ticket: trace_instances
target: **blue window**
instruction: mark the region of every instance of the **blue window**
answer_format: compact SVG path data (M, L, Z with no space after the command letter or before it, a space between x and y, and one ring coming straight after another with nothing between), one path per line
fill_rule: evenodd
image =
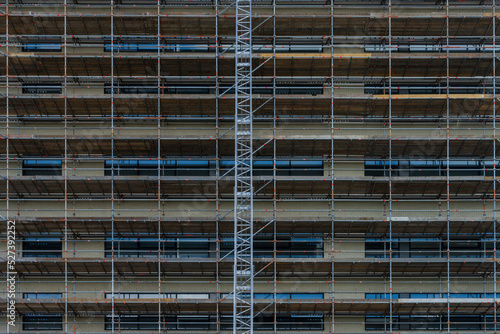
M23 298L26 299L61 299L62 297L62 293L23 293Z
M322 299L324 298L324 294L322 293L277 293L276 296L277 299ZM254 296L255 299L273 299L274 297L272 293L255 293Z
M391 294L389 293L366 293L365 295L365 299L391 299ZM400 298L398 293L393 293L392 295L392 299L398 299Z
M22 50L22 51L27 52L31 51L32 52L55 52L62 51L62 45L57 43L27 43L23 45Z
M114 52L157 52L158 48L158 47L157 43L123 43L113 44L113 46L109 43L110 44L105 44L105 46L104 51L109 52L113 48ZM160 46L159 45L161 51L161 44Z
M456 299L464 298L462 299L469 298L494 298L494 294L473 293L472 293L450 293L450 299L453 298L458 298ZM443 298L447 298L447 294L445 292L443 295Z
M442 298L442 297L441 293L411 293L410 296L411 299L427 299L438 298Z
M47 175L53 175L55 176L62 175L62 160L52 160L46 159L48 160L23 160L23 176Z
M399 163L396 161L391 161L391 162L384 160L376 160L374 161L366 161L365 164L365 176L388 176L389 174L389 169L392 168L393 170L398 168Z

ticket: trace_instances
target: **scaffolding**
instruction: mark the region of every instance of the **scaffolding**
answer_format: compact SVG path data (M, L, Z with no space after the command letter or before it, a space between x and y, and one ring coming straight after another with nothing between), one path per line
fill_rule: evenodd
M172 332L235 333L270 332L347 333L445 332L452 333L498 332L497 186L496 80L498 15L495 0L476 1L322 0L190 0L61 0L39 1L4 0L0 7L0 91L0 213L2 221L17 223L16 298L1 290L0 301L4 316L12 299L16 302L17 329L0 322L0 333L48 331L58 333ZM7 265L7 229L2 230L1 273L9 277L12 272Z
M235 102L234 135L235 139L234 170L235 180L234 193L234 252L233 305L233 333L253 333L253 323L254 313L253 304L254 292L253 283L254 279L253 258L254 231L253 226L253 198L254 194L253 181L253 116L252 93L252 0L236 0L235 4L236 10L236 40L234 48L235 54Z

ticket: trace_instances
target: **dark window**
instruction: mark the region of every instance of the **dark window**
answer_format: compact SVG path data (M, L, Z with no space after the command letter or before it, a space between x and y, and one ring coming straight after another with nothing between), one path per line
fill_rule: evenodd
M23 257L62 257L62 244L60 238L52 238L42 237L38 238L35 237L31 238L25 238L23 241Z
M305 160L300 161L286 160L276 160L276 176L323 176L324 172L323 161ZM253 176L269 176L273 175L273 160L255 160L253 164ZM221 160L220 163L221 171L221 175L228 175L226 176L234 175L234 171L230 171L234 166L234 160Z
M136 160L119 160L115 161L105 161L105 175L110 176L112 172L112 166L113 168L113 174L116 176L137 176L141 175L150 176L156 176L158 173L158 161L154 160L146 160L142 161Z
M139 316L126 315L118 316L118 315L114 317L114 330L154 330L158 329L158 316L154 316L138 315ZM112 330L113 327L112 322L112 316L106 316L105 321L105 330Z
M447 329L448 315L417 315L401 315L392 317L393 323L392 329L397 330L438 331ZM471 331L490 330L494 328L493 320L493 316L489 315L475 315L459 314L459 315L450 315L450 329L457 331ZM387 315L383 315L379 316L365 316L365 330L378 331L388 331L390 327L389 322L391 318Z
M114 248L114 257L158 257L158 243L157 239L151 238L116 238L113 243L110 238L107 238L105 245L105 257L111 257L112 255L111 249Z
M164 167L164 171L163 175L180 176L209 176L210 173L209 162L208 160L179 160L175 161L171 160L169 161L165 161Z
M388 331L390 328L389 317L385 316L371 315L365 317L365 330L368 331ZM399 321L398 316L393 316L392 321L393 319L392 329L395 330L399 329Z
M158 240L153 238L117 238L114 242L114 257L158 257L158 247L160 247L161 252L161 256L165 257L180 258L209 258L209 241L205 238L176 238L161 240L158 246ZM111 257L112 241L108 237L105 243L105 257Z
M484 244L482 240L466 239L451 239L449 245L450 253L450 257L465 257L469 258L478 257L485 257L484 248ZM443 257L446 257L446 247L443 247ZM493 257L493 254L488 255Z
M323 243L321 238L292 238L290 239L278 239L276 243L276 256L279 258L316 258L323 257ZM256 239L254 242L254 253L255 257L265 258L268 257L273 257L274 251L274 243L272 239ZM234 241L231 239L226 239L221 242L221 256L225 256L234 249Z
M431 315L414 315L410 316L400 316L399 319L400 322L399 327L400 330L423 330L428 331L426 330L440 331L442 324L441 325L442 317L438 315L435 316Z
M442 166L439 161L411 161L409 165L409 176L440 176L442 171Z
M62 160L24 160L22 168L23 168L23 176L47 175L53 175L57 176L62 175Z
M365 245L365 257L380 258L389 258L390 256L389 252L391 249L389 240L382 239L366 238ZM392 239L392 250L393 252L392 257L395 258L399 257L399 248L400 244L397 239Z
M25 94L61 94L62 92L62 85L60 84L48 83L31 83L27 84L23 84L22 87L22 93Z
M447 240L438 238L395 238L392 242L392 258L425 258L446 257L447 246ZM456 237L450 237L449 250L450 248L450 257L493 257L493 249L494 247L493 240L487 239L459 239ZM373 238L366 238L365 245L365 257L388 258L390 245L389 240Z
M441 251L441 239L433 238L416 238L411 240L409 243L409 257L414 258L440 257Z
M159 162L156 160L125 160L105 161L105 175L110 176L113 168L113 175L118 176L138 176L142 175L151 176L158 176L158 168L160 168L160 176L206 176L215 175L216 162L207 160L196 160L163 160ZM277 176L323 176L324 170L322 161L307 160L297 161L278 160L276 162ZM255 160L253 167L255 176L273 175L273 160ZM234 175L234 170L230 170L234 167L234 160L220 160L221 175L229 176Z
M160 319L160 325L163 330L206 330L215 329L215 324L216 322L214 317L206 315L196 315L192 316L186 315L177 315L166 316L162 315L159 320L158 316L134 315L124 315L120 316L115 316L114 321L114 330L158 330L158 322ZM111 316L106 316L105 321L105 330L112 330L112 320Z
M450 176L493 176L493 161L459 160L442 161L424 160L401 160L392 162L392 176L446 176L448 167ZM370 160L365 162L365 176L388 176L389 166L389 161L383 160Z
M192 257L197 258L209 258L209 243L208 239L202 238L171 238L173 239L168 239L163 242L163 256L169 257L180 258L188 258Z
M156 82L142 82L132 83L129 82L125 83L117 83L113 85L113 94L158 94L158 89L161 94L192 94L203 95L216 93L216 87L209 84L192 84L162 83L159 88ZM323 94L323 85L301 84L296 85L280 84L275 87L276 95L310 95L314 96ZM253 94L273 95L273 86L271 83L267 85L261 84L256 84L253 89ZM219 87L219 94L235 94L234 87L229 85L223 85ZM104 89L104 94L111 94L111 84L105 84Z
M276 315L277 329L285 331L288 330L321 331L324 327L324 315L313 314L307 315L292 314L288 315ZM274 328L274 315L260 315L254 319L254 327L256 331L272 331ZM221 316L221 330L232 330L232 316Z
M177 318L177 330L196 330L200 331L205 330L209 330L211 321L209 316L201 316L197 315L193 316L189 316L179 315Z
M380 160L376 160L374 161L366 161L365 164L365 176L389 176L390 166L391 166L393 170L397 169L398 167L398 162L396 161L388 162L390 161ZM394 176L394 171L393 174Z
M448 90L445 82L437 84L433 84L426 82L409 84L402 82L392 82L392 87L390 90L388 83L380 83L366 84L364 90L364 94L388 94L390 93L394 95L401 94L446 94ZM492 89L485 86L481 83L472 83L466 84L451 82L449 90L450 94L472 94L491 93Z
M23 330L49 331L50 330L62 330L62 315L23 315Z

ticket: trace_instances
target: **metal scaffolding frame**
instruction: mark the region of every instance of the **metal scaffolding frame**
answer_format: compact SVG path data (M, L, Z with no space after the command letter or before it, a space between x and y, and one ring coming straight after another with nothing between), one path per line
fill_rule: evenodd
M254 195L253 178L253 135L252 72L252 0L235 0L236 13L235 20L236 27L235 58L235 102L234 135L235 139L234 170L235 179L234 192L234 257L233 298L233 333L253 333L254 308L253 304L254 292L253 238L254 234L253 223L253 199Z
M428 330L457 333L457 316L478 316L482 331L497 331L498 274L497 167L497 20L496 1L383 1L374 6L362 1L328 1L236 0L194 1L154 0L135 5L130 1L102 0L89 5L71 0L44 1L33 7L20 1L6 0L0 7L0 54L5 57L5 68L0 68L1 154L7 164L0 166L1 217L17 220L18 246L23 247L22 238L56 236L62 240L59 258L31 258L18 255L18 314L62 314L61 332L112 333L124 330L123 317L141 313L151 316L148 332L182 331L179 320L165 316L207 316L205 333L251 333L264 326L266 332L283 332L284 315L322 315L322 333L400 332L413 325L403 316L428 314L440 317L438 325L428 323ZM22 159L61 160L60 176L23 175ZM165 247L170 240L184 239L194 243L206 240L206 253L173 257ZM61 293L61 298L31 301L22 295L36 284ZM126 238L153 242L146 254L123 257ZM427 250L411 258L411 240L420 238L439 244L439 257ZM311 174L307 166L294 174L279 163L321 161L321 175ZM120 162L135 159L149 163L150 173L126 175ZM211 167L190 167L174 175L166 173L165 161L202 162ZM465 256L454 246L458 239L482 244L477 257ZM438 173L424 177L411 162L440 162ZM481 162L474 175L457 172L453 164L466 160ZM311 257L306 248L283 248L283 243L312 244L320 238L321 250ZM132 276L147 297L124 298ZM40 42L61 45L60 51L47 52L23 47ZM369 162L385 161L379 175L366 174ZM383 240L383 248L370 253L365 246L372 239ZM457 298L457 293L480 292L480 297ZM60 93L45 93L54 84L60 85ZM411 293L433 295L425 299L411 298ZM316 288L324 297L306 298ZM128 48L135 43L146 49L131 52ZM367 327L374 318L383 329ZM306 295L299 299L282 297L294 293ZM367 286L362 291L349 280ZM0 305L11 303L8 294ZM99 293L87 287L95 283ZM179 297L181 286L187 296Z

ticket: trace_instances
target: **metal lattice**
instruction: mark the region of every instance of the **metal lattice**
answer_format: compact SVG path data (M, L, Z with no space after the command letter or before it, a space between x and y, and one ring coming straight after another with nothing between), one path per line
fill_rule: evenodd
M254 274L253 265L253 174L252 117L252 21L251 0L236 0L236 11L235 78L235 176L234 203L234 266L233 289L234 293L233 306L233 333L253 333L253 278Z

